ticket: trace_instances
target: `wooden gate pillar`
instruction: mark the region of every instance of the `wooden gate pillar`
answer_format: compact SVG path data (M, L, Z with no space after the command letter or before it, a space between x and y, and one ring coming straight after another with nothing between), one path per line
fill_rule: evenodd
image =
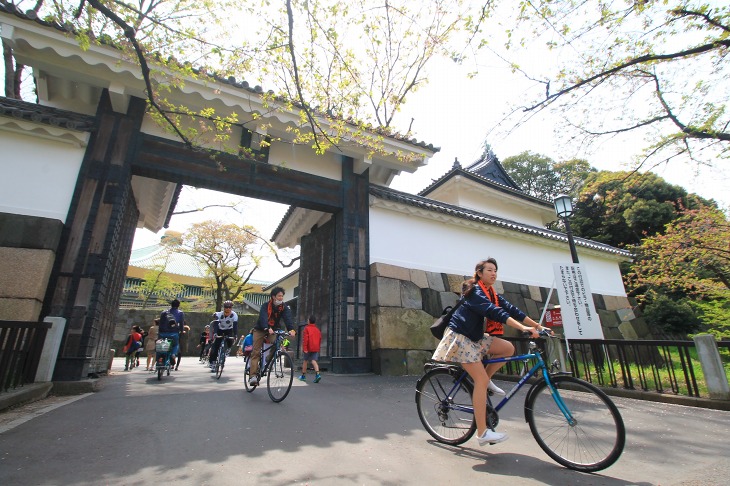
M139 133L146 106L144 99L132 98L126 115L113 112L108 92L103 90L96 115L96 125L86 151L61 239L61 243L44 302L43 315L65 317L67 324L54 373L53 380L77 380L107 370L117 310L131 250L138 213L131 185L130 152Z
M354 160L349 157L343 157L342 168L342 193L343 209L334 215L335 230L334 247L334 276L333 309L329 340L333 371L339 373L351 373L370 372L372 368L370 348L369 305L369 187L368 171L358 175L353 172Z

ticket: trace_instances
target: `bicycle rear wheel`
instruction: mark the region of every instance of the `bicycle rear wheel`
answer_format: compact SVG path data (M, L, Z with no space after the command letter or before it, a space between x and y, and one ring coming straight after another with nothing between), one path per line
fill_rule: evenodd
M267 367L267 385L268 393L272 401L276 402L280 402L285 399L291 389L294 373L293 364L290 356L286 353L279 351L275 356L272 361Z
M615 463L622 453L625 442L625 427L618 409L606 394L591 384L570 376L555 376L550 379L558 392L554 399L545 380L536 383L528 393L525 405L525 414L532 433L540 447L555 461L568 468L585 472L595 472L606 468ZM560 399L574 419L573 424L569 423L555 401Z
M427 432L439 442L456 445L466 442L476 432L476 424L472 409L472 395L473 387L467 380L463 380L450 397L449 394L453 389L458 377L445 367L439 368L437 367L429 371L418 381L415 398L419 417Z

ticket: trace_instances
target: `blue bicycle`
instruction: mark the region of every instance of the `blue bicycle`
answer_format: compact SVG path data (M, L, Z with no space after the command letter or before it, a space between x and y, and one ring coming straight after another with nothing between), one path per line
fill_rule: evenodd
M512 357L483 360L484 364L523 361L527 370L528 359L536 362L497 405L493 407L490 397L487 404L487 423L490 428L495 428L499 420L498 413L531 377L537 377L527 393L524 405L525 420L538 444L553 460L568 468L585 472L594 472L607 468L619 459L625 444L625 426L616 406L604 392L589 383L564 373L549 370L535 342L529 341L529 353ZM474 434L476 427L472 403L473 383L466 371L457 365L433 362L426 365L426 372L417 382L415 398L419 417L427 432L439 442L455 445L463 444ZM541 332L541 336L550 336L545 332Z
M158 381L161 381L163 373L166 373L169 377L172 366L171 362L172 354L172 350L173 340L166 338L162 338L157 340L155 344L156 354L155 361L156 365L155 370L157 374Z

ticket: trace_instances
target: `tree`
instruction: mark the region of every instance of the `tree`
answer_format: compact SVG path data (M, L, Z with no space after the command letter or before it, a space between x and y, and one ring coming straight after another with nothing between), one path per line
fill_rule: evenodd
M144 274L143 281L138 287L137 291L143 300L142 307L143 309L151 305L166 304L181 294L184 288L183 284L174 282L169 276L165 274L167 263L167 258L164 264L155 265Z
M180 246L176 247L176 251L187 254L198 260L206 270L208 284L216 296L215 309L221 309L223 301L228 300L234 301L254 287L248 284L251 277L259 267L261 257L254 252L256 242L260 239L253 227L247 226L242 227L232 224L225 224L219 221L206 221L193 224L183 236Z
M501 164L516 183L528 194L533 196L551 200L560 194L566 194L576 197L588 174L596 171L587 161L580 159L574 159L562 162L554 162L550 157L526 151L514 156L506 158Z
M545 63L543 72L536 71L536 64L521 66L510 50L505 55L515 71L520 71L535 84L525 103L514 108L528 118L547 109L563 118L564 123L556 125L556 133L568 133L589 143L597 139L633 133L649 141L637 162L657 164L682 156L705 164L730 156L730 142L727 80L730 74L727 52L730 47L730 7L721 2L679 0L656 0L605 2L591 2L583 0L520 0L515 26L509 30L506 49L522 47L536 51L533 40L555 55L555 63Z
M177 86L189 77L242 78L270 86L272 91L261 90L261 98L270 110L299 111L300 125L291 129L295 143L308 144L320 153L333 147L352 143L367 147L376 153L384 151L381 136L393 134L391 122L409 96L427 81L426 65L436 55L451 55L451 45L468 45L490 12L490 2L474 10L467 0L433 0L416 4L403 0L366 1L292 0L273 4L267 1L194 2L190 0L141 0L138 5L98 0L60 1L50 5L38 0L37 10L42 17L72 28L82 46L95 42L113 43L139 63L152 115L191 147L203 124L229 152L239 154L242 148L228 137L231 126L259 127L260 119L239 120L237 115L216 114L208 107L196 111L184 106L173 106L164 96L165 90ZM394 154L406 161L417 155L405 151ZM231 36L229 32L245 32L246 36ZM201 68L193 69L193 62Z
M665 182L662 178L651 173L601 171L589 174L577 200L574 214L571 219L571 225L576 235L602 242L618 247L624 247L640 244L645 237L662 233L666 225L676 218L682 208L711 203L694 195L690 198L683 188Z
M720 336L727 336L730 316L730 222L724 212L710 206L701 205L695 209L684 209L676 220L668 224L664 233L645 238L636 251L636 259L625 278L627 286L631 287L640 303L645 306L644 313L648 320L660 327L671 331L692 332L697 330L699 321L703 322L706 329ZM668 306L667 301L676 303Z
M730 300L730 222L725 214L718 209L703 205L696 208L683 210L680 216L674 221L668 224L664 232L644 239L638 249L637 258L633 266L629 281L634 285L646 286L650 288L662 288L668 291L679 291L695 297Z

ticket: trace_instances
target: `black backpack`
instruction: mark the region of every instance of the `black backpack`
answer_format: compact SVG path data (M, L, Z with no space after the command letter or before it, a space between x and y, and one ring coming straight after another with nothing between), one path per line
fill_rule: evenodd
M171 312L165 311L160 321L160 332L174 332L178 330L178 324L174 316Z

